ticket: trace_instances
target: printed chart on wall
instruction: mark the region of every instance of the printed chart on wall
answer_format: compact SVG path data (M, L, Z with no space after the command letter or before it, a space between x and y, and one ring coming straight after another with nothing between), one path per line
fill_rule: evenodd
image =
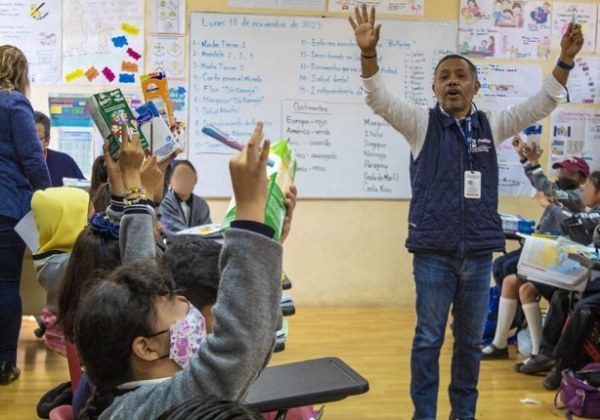
M459 30L459 42L458 49L462 55L472 58L489 58L487 57L518 59L548 59L551 41L551 7L549 2L539 1L486 0L460 0Z
M183 150L187 152L187 135L188 127L187 123L188 117L188 98L187 83L177 84L172 82L169 86L169 93L174 116L176 120L176 124L178 140ZM177 157L181 159L187 158L181 154Z
M63 81L68 84L101 85L116 83L127 84L138 84L139 74L143 74L144 30L145 0L129 0L121 2L117 0L69 0L64 2L63 17Z
M400 134L372 112L365 103L360 82L360 54L346 18L325 18L210 14L192 13L190 43L190 132L189 158L195 162L200 171L197 192L205 196L229 196L231 192L227 162L233 152L225 146L202 134L203 125L211 124L244 142L248 139L257 120L264 121L266 135L273 140L288 139L297 154L299 167L296 182L304 197L323 198L406 198L410 197L409 174L410 150ZM439 59L454 49L457 27L454 23L415 21L393 22L382 20L381 43L378 47L380 70L385 81L396 94L415 104L432 106L435 102L430 88L434 67ZM282 57L276 63L271 57Z
M61 151L70 155L76 162L83 174L89 177L91 173L92 164L94 157L93 155L94 151L92 146L93 136L93 129L74 129L61 128L59 131L59 146Z
M559 162L570 157L576 156L584 158L588 163L591 169L594 170L600 166L600 112L596 110L570 109L558 108L551 116L550 148L549 159L549 168L554 163Z
M33 2L9 1L0 1L0 44L8 44L17 46L26 55L29 65L30 79L33 85L50 85L60 82L61 62L61 46L62 36L60 31L61 23L61 0L50 0Z
M505 108L525 100L538 92L542 83L542 66L529 65L489 64L486 62L477 64L481 87L474 100L479 109L492 110ZM503 141L498 150L499 180L499 194L504 196L523 195L530 195L534 192L520 162L519 157L512 147L512 136ZM535 141L539 146L542 127L538 125L529 128L520 134L524 141Z
M405 15L424 15L424 6L425 0L389 1L372 1L350 0L329 0L328 9L331 12L353 12L354 8L364 3L366 4L368 8L375 7L377 13L381 13Z
M597 15L597 5L588 3L553 3L552 28L552 48L559 49L561 38L567 29L569 24L574 21L580 25L584 36L584 44L581 51L586 51L593 52L595 48Z
M168 80L181 79L185 77L185 69L184 36L171 36L153 35L149 37L148 52L149 59L148 66L149 72L154 72L163 71L167 76Z
M152 0L151 5L151 17L152 15L150 31L153 33L174 34L179 34L183 35L185 32L185 0Z
M570 102L575 103L600 103L599 93L600 73L600 57L588 56L578 56L575 61L575 69L570 72L567 84ZM558 56L555 58L558 60Z

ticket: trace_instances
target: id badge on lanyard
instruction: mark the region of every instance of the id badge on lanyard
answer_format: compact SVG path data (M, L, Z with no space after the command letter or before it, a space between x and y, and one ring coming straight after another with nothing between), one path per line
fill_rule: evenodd
M464 174L464 198L471 199L480 199L481 197L482 175L480 171L473 170L474 153L473 149L474 145L474 141L472 133L471 117L467 116L465 120L466 124L466 131L463 130L459 122L456 122L460 130L466 145L469 169L466 170Z

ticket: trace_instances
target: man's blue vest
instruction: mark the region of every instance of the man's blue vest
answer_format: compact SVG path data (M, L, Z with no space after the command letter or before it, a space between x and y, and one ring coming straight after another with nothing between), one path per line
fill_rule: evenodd
M498 210L498 174L497 157L489 122L483 112L478 111L470 115L472 128L473 152L472 170L481 172L481 198L477 199L464 198L465 172L471 169L469 162L467 150L465 119L461 121L461 128L454 118L442 112L439 105L430 110L429 124L424 145L416 160L411 158L410 173L411 177L412 195L409 216L409 232L406 246L410 252L436 253L462 258L467 256L505 250L505 242Z

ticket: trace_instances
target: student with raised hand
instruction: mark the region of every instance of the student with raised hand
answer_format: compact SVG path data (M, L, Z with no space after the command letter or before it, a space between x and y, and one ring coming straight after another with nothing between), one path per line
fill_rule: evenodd
M531 365L528 371L523 373L535 374L552 369L543 380L542 385L549 390L557 390L561 383L561 372L565 369L572 369L579 370L592 361L590 355L584 346L591 330L597 320L600 307L600 279L597 270L590 270L590 278L581 298L575 305L569 314L569 308L572 304L571 299L564 294L556 293L549 308L547 319L555 318L553 324L562 321L566 323L561 331L551 330L544 326L541 353L536 363ZM584 188L583 196L585 204L592 209L586 214L580 214L566 220L565 225L570 233L584 242L588 242L591 238L595 247L600 249L600 171L595 171L589 177Z
M0 385L7 385L19 377L20 371L17 366L17 347L22 315L22 303L19 291L25 244L13 228L28 212L33 191L51 186L50 178L36 130L33 111L28 98L30 87L27 58L20 49L10 45L0 45L0 195L2 199L0 203Z
M107 275L124 261L141 258L154 258L157 252L154 243L156 235L153 203L150 199L134 196L144 190L149 197L154 197L155 193L162 194L162 170L156 163L155 157L146 158L140 166L137 150L132 154L128 133L124 129L121 141L126 146L120 150L120 157L118 163L112 160L105 144L108 175L111 181L111 187L119 190L120 197L113 193L111 206L106 210L111 217L96 213L88 220L88 224L78 237L72 250L58 294L58 325L64 330L65 338L74 344L76 339L75 317L82 301L99 277ZM80 408L83 408L90 386L85 372L80 381L80 386L75 394L73 403L75 419ZM124 208L123 185L144 185L147 189L137 188L127 197L137 200ZM134 145L140 142L134 134L132 141Z
M558 289L552 286L525 280L519 277L516 269L521 253L521 248L498 257L494 264L494 277L501 276L502 294L500 299L495 336L491 344L482 349L482 360L504 359L508 358L508 335L518 307L517 297L520 299L531 335L532 347L532 357L514 365L514 370L528 369L527 365L534 362L539 352L542 338L542 319L539 304L540 295L550 302ZM585 207L582 197L582 187L589 174L589 166L582 158L573 157L554 164L553 169L560 169L557 182L549 181L539 164L539 158L543 152L535 147L530 147L522 141L521 136L515 135L512 143L523 164L526 175L537 192L536 199L544 210L535 232L562 235L566 233L562 223L567 218L584 211Z
M471 103L480 88L475 65L463 56L450 54L440 60L434 72L433 88L438 104L433 108L413 105L394 95L386 88L378 63L380 58L377 49L381 27L375 20L375 7L369 13L364 5L355 9L355 19L349 18L361 55L362 85L367 105L407 139L411 152L410 168L412 195L409 216L409 232L406 246L412 254L416 291L417 322L411 357L411 396L414 407L414 420L436 418L439 383L439 358L451 305L454 319L453 330L454 341L449 395L451 407L450 419L471 419L475 417L481 350L479 346L483 333L488 306L492 253L504 250L505 244L498 208L498 174L496 148L505 139L550 114L560 102L566 102L567 96L565 86L576 55L584 44L580 25L570 24L562 39L560 58L554 70L534 97L506 109L482 112Z
M580 157L571 157L552 165L552 169L559 170L556 182L551 182L544 173L540 165L539 160L542 155L543 150L537 148L535 144L531 147L523 142L518 134L513 140L513 145L521 160L526 174L534 188L545 196L553 198L553 206L545 208L544 214L539 222L541 226L546 218L552 219L552 212L559 211L563 207L572 212L580 212L585 209L582 200L582 188L590 172L589 166L585 160ZM560 222L553 221L554 228L546 226L552 222L545 222L546 228L542 229L542 233L551 232L561 232Z
M200 310L205 319L208 333L212 333L215 318L212 313L212 308L216 301L221 280L221 274L219 268L219 260L222 249L222 245L214 240L203 238L196 235L189 235L178 240L169 246L161 257L161 264L172 276L179 293L184 296L195 306ZM280 242L282 246L290 233L293 214L296 206L297 188L293 184L286 194L286 214L280 237Z
M236 219L226 234L220 261L222 277L217 301L213 309L216 320L213 333L202 339L201 327L195 322L185 336L173 342L169 338L192 320L198 320L198 311L183 298L175 296L173 281L170 276L156 267L153 260L141 260L123 265L90 291L77 316L76 342L90 380L97 388L80 418L155 418L170 406L176 406L193 397L207 398L212 395L228 400L241 401L251 384L266 364L273 349L273 334L281 320L280 300L282 247L272 239L275 231L263 223L267 194L266 167L270 143L265 141L261 150L258 145L262 139L262 123L259 123L245 148L229 162L234 194L237 204Z

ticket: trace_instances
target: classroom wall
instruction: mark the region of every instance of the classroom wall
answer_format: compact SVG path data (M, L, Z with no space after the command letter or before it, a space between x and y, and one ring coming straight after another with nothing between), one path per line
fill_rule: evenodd
M403 246L406 238L409 202L405 200L390 201L378 200L305 200L299 190L299 199L293 222L293 231L285 245L284 268L293 283L293 289L289 292L297 306L411 306L414 301L414 284L412 278L412 257ZM530 197L500 197L500 211L538 220L542 212L538 204ZM459 0L426 0L424 20L457 20ZM228 12L227 0L187 0L187 10ZM38 294L43 291L28 278L23 289L25 309L37 312L36 308L28 304L37 305L40 300ZM34 87L31 100L36 108L47 109L47 94L51 90L56 92L56 88ZM208 199L213 221L218 222L226 210L228 200ZM261 13L279 13L271 10L238 9L234 12ZM548 150L548 119L546 119L543 139L544 149ZM548 74L554 66L552 59L544 63L544 75ZM520 64L539 64L539 61L519 60ZM508 243L508 249L514 249L515 243ZM402 19L389 14L386 18ZM594 0L579 0L593 4ZM300 14L284 11L280 14ZM546 167L546 159L542 159L542 165ZM324 13L311 13L318 16Z
M384 200L302 200L302 191L299 191L299 202L295 213L292 234L285 245L284 268L293 282L293 289L289 292L298 306L411 306L414 302L414 284L412 276L412 257L405 248L409 202L405 200L390 201ZM538 220L542 213L541 208L534 199L527 197L500 197L500 212L520 214L528 218ZM459 0L426 0L424 19L458 21ZM227 0L188 0L188 10L227 11ZM212 215L224 214L227 204L227 200L209 200ZM544 75L550 73L555 63L549 59L544 66ZM544 148L548 151L548 118L545 122ZM537 60L519 60L520 64L540 64ZM507 243L508 249L515 249L516 243ZM258 11L249 9L243 12L254 13ZM399 19L388 14L386 18ZM546 167L546 161L542 158L542 164ZM381 33L385 33L384 25Z

